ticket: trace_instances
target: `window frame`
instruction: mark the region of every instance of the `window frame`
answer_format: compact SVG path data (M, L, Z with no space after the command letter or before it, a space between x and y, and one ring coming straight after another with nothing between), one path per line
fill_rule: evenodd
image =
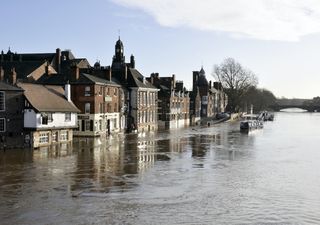
M91 87L89 86L85 86L84 92L84 96L86 97L90 97L91 95Z
M0 91L0 112L4 112L6 110L5 103L5 92L4 91ZM2 106L4 107L1 107Z
M85 114L90 114L91 110L91 105L88 101L86 104L85 102L84 111Z
M0 121L3 121L3 128L2 130L0 125L0 132L3 133L1 132L6 132L6 122L5 118L0 118ZM0 122L0 124L1 124L1 123Z
M71 112L66 112L65 115L65 122L70 122L71 120Z

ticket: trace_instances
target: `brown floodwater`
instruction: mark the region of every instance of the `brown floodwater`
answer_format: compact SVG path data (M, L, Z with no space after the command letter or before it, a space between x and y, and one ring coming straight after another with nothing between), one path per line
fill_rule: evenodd
M265 123L264 129L245 134L239 132L239 122L228 122L209 127L193 127L174 131L140 135L134 134L118 135L106 140L84 138L75 140L73 144L56 146L37 150L16 150L0 152L0 225L73 224L249 224L320 224L320 113L277 113L274 122Z

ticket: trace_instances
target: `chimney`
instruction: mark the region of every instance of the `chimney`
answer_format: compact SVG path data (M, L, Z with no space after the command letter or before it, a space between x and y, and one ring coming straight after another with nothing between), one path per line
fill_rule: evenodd
M65 97L69 103L70 101L71 103L71 84L70 86L69 82L65 84L64 93L65 93Z
M0 70L0 81L4 81L4 70L1 65Z
M172 88L175 89L176 87L176 81L175 74L173 74L172 77Z
M128 70L127 65L125 65L124 78L124 79L127 83L127 76Z
M130 64L131 68L135 68L135 60L133 55L131 55L130 60Z
M47 62L47 65L45 67L45 74L48 75L49 75L49 64Z
M55 60L55 64L56 68L55 68L58 74L62 73L61 72L61 52L60 48L57 48L56 51Z
M5 61L4 60L4 53L2 49L1 54L1 62Z
M199 77L199 72L197 71L193 71L193 91L196 91L196 89Z
M14 85L16 84L17 75L14 67L13 69L12 67L11 71L9 79L10 79L10 83Z
M108 66L106 70L107 80L111 81L112 77L112 70L110 66Z
M79 67L76 65L75 64L72 68L72 80L78 80L80 75Z

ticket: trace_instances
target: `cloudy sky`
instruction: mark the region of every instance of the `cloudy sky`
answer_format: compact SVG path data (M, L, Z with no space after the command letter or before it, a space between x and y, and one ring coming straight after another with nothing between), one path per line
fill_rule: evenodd
M48 0L9 0L1 3L2 17L6 20L1 24L0 47L6 51L9 45L14 52L53 52L58 47L65 49L71 49L77 57L86 57L92 64L99 59L103 65L110 65L114 51L114 44L118 37L118 29L124 43L127 60L132 53L136 56L137 68L146 76L153 72L159 72L161 76L169 76L176 73L178 79L184 81L187 87L191 87L193 70L199 70L203 64L209 79L215 79L211 76L213 65L221 63L226 57L232 57L257 74L259 81L259 86L271 90L277 96L311 98L320 95L320 70L318 66L320 58L320 0L159 0L57 0L53 2Z

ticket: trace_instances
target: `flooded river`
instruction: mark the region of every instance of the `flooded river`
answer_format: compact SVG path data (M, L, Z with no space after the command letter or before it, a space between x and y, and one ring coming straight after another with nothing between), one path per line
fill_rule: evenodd
M141 135L132 134L113 137L109 140L91 139L78 139L71 145L63 145L48 149L7 151L0 153L0 225L72 224L229 224L320 224L320 113L277 113L274 122L266 122L264 129L243 135L239 131L239 122L221 124L209 127L194 127L172 132Z

